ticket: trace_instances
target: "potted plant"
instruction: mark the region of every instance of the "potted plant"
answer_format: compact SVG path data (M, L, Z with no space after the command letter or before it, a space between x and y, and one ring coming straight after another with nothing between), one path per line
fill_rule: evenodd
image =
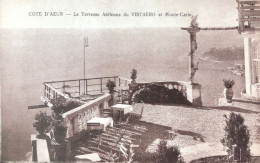
M228 103L231 103L232 101L233 95L234 93L232 88L235 83L234 80L231 80L223 79L224 84L225 88L223 92L223 94Z
M59 123L55 125L53 131L55 139L58 143L61 143L65 141L66 134L67 128L65 125L66 124L60 123Z
M41 113L37 113L35 116L36 123L35 121L33 124L33 128L34 126L39 133L36 137L38 138L42 138L46 137L45 133L43 133L47 130L46 129L50 127L51 123L50 120L51 122L51 117L46 115L46 112L39 112Z
M137 70L133 68L130 73L131 74L130 78L133 80L130 82L135 83L136 83L136 80L135 80L137 77Z
M114 93L114 89L116 86L115 82L110 80L110 78L107 82L106 86L108 89L110 94Z
M54 113L53 112L51 119L52 132L55 139L58 143L60 143L64 142L66 135L67 127L65 122L62 116L61 115L57 115Z

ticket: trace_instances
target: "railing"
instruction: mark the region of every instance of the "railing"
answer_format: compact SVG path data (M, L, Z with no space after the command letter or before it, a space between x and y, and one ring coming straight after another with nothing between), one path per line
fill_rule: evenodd
M240 33L245 31L246 30L254 30L253 26L254 26L253 24L257 22L259 23L260 21L260 1L254 0L256 1L249 1L241 0L237 0L238 5L237 10L238 8L238 13L239 31Z
M54 87L50 84L46 83L44 83L44 96L41 97L42 100L47 103L47 105L51 107L52 105L52 101L56 99L58 96L62 96L66 98L67 100L69 97L69 96L58 89Z
M144 88L150 84L157 84L162 85L170 89L174 89L173 88L177 89L182 92L185 97L187 97L187 86L191 84L189 82L175 81L164 81L162 82L145 82L139 83L129 84L129 90L122 90L122 101L126 101L131 100L132 97L135 92L136 91L141 89Z
M57 81L45 82L44 85L44 95L41 99L46 102L50 107L52 102L52 101L56 99L58 96L62 96L66 98L75 98L81 100L81 96L84 95L94 95L106 93L108 92L108 90L106 86L107 81L110 80L114 81L116 85L116 89L118 90L127 87L128 85L131 81L128 79L122 77L116 76L112 76L108 77L104 77L94 78L83 79L67 80Z
M122 88L128 87L128 86L131 82L131 80L126 78L120 77L121 76L118 77L119 83L119 87L121 88L124 87Z
M132 102L132 98L135 92L143 88L144 88L150 84L155 84L162 85L170 89L172 89L174 88L182 92L183 96L187 98L187 100L191 102L193 105L200 106L202 105L201 98L201 87L200 85L196 83L192 83L180 81L164 81L160 82L153 82L137 83L129 84L129 90L122 90L122 102L124 103L125 101Z
M113 105L113 95L107 94L106 94L102 96L85 104L78 107L63 114L62 117L64 118L68 128L67 127L67 132L66 137L69 139L76 139L80 134L82 132L86 130L87 130L87 122L91 119L95 117L101 117L102 110L110 108L111 105Z

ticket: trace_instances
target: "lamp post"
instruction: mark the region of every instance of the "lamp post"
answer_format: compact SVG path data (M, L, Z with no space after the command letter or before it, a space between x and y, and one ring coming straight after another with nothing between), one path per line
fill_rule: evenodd
M85 71L86 65L86 56L85 51L86 53L86 47L90 46L88 44L88 37L85 36L84 39L84 47L83 45L84 49L84 94L87 94L86 89L87 88L86 81L86 71L85 73L86 69Z

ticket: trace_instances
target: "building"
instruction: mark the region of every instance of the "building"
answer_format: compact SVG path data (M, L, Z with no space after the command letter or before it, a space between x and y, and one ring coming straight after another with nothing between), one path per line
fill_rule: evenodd
M237 6L238 12L238 24L239 22L238 29L239 33L244 37L244 47L245 67L245 73L246 91L246 95L250 97L256 98L260 98L260 0L251 1L247 0L237 0L238 8Z

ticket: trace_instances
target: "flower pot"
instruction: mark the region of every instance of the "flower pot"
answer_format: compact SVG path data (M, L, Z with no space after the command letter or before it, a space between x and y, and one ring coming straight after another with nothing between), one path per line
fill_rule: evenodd
M225 88L223 92L224 98L228 101L226 102L231 103L232 101L233 95L234 93L232 88Z
M46 139L48 136L43 132L39 132L36 136L36 138L41 139Z
M115 92L114 89L114 87L109 87L108 90L109 88L109 93L112 94Z
M60 130L58 131L54 131L54 136L56 141L60 143L64 142L66 135L66 130Z
M136 83L136 80L132 80L131 82L132 84Z

